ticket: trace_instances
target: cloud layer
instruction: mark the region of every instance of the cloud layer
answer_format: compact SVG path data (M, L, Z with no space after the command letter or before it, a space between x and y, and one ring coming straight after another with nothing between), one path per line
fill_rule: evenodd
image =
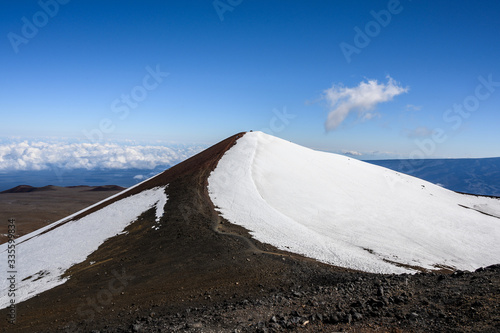
M378 114L370 112L380 103L390 101L397 95L408 92L408 87L402 87L389 76L387 84L380 83L376 80L370 80L361 82L358 86L351 88L340 85L334 85L330 88L324 91L323 98L328 102L330 110L325 125L326 130L329 131L336 129L346 118L352 112L358 112L358 116L364 120L368 120L373 118Z
M350 156L362 156L363 154L357 151L351 150L342 150L342 154Z
M161 146L121 145L116 144L64 143L30 142L25 141L13 143L0 144L0 171L25 170L45 170L53 168L66 169L77 169L81 168L89 170L96 169L128 169L132 168L145 169L153 169L158 166L173 165L190 157L205 148L201 146L175 146L171 147Z

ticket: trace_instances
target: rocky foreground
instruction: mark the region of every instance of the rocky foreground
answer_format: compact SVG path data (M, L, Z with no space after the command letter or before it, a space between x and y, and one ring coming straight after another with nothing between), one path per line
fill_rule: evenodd
M303 276L303 284L298 284L297 280L283 287L268 289L262 285L260 291L254 295L229 294L223 289L212 289L202 293L188 296L191 305L182 310L169 311L168 307L131 308L129 313L123 313L123 325L102 325L98 330L93 323L77 329L85 331L94 327L93 332L283 332L287 331L306 332L463 332L500 332L500 264L470 272L457 271L451 274L421 273L413 275L380 275L352 273L323 274L326 272L309 272L301 271L304 267L295 267L294 272ZM306 276L320 278L314 282Z

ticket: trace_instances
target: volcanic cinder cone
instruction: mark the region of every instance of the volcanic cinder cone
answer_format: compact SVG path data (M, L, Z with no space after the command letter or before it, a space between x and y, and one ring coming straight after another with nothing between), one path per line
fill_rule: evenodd
M166 309L170 312L230 299L237 301L266 290L316 281L338 279L352 270L389 273L422 271L446 268L473 269L493 262L500 254L498 243L500 232L500 206L499 199L460 195L420 180L338 155L316 152L258 132L237 134L152 178L78 213L25 236L17 240L16 302L17 322L15 326L2 327L4 331L41 331L59 328L88 330L103 323L116 326L126 319L153 308ZM11 298L0 294L3 307L7 306ZM9 309L0 312L6 319ZM3 265L1 275L9 270ZM210 296L203 297L207 291L212 291ZM0 251L6 253L6 243Z

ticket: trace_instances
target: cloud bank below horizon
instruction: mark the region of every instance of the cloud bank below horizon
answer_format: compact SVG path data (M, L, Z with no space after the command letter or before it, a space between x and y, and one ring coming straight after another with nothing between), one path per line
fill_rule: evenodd
M98 169L153 169L159 166L174 165L192 156L206 148L200 145L184 146L176 146L122 145L112 143L106 144L76 143L32 142L24 141L0 144L0 171L37 171L55 168L62 169L85 169L89 170Z

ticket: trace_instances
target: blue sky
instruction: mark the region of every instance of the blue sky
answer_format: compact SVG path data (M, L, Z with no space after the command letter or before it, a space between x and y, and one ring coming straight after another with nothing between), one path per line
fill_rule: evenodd
M43 1L1 1L0 8L0 113L0 136L4 138L74 141L104 144L119 141L150 143L166 142L212 144L240 131L261 130L314 149L351 154L361 159L382 158L483 157L500 156L500 64L498 60L500 53L500 3L493 1L472 2L428 1L253 1L246 0L188 1Z

